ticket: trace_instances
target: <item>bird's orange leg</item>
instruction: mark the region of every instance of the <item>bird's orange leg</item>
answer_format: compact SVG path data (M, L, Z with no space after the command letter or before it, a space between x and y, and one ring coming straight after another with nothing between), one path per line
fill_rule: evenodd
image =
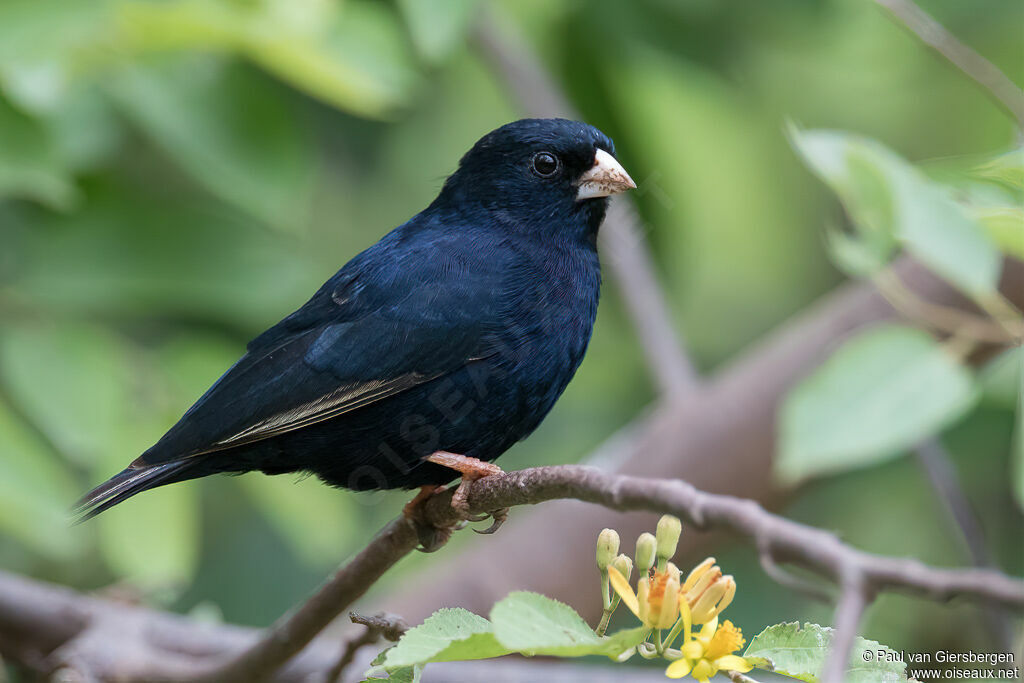
M469 488L473 482L485 477L503 473L502 469L492 463L482 461L476 458L443 451L438 451L427 457L427 461L455 470L461 474L461 481L452 498L451 505L460 515L470 521L481 521L488 518L493 518L493 525L486 530L477 532L484 534L492 534L506 521L508 514L508 508L504 508L483 516L475 518L469 514L468 496Z

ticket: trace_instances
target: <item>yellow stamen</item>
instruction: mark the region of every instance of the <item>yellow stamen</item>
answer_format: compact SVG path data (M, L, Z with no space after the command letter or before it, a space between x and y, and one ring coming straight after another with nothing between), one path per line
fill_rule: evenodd
M730 621L726 620L716 631L708 644L705 657L712 660L716 660L726 655L731 654L744 646L745 642L741 630Z

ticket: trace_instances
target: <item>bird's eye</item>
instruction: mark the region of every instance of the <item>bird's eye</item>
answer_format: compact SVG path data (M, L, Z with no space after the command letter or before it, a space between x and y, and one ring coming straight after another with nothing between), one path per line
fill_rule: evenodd
M557 157L549 152L539 152L533 156L532 163L532 169L538 175L545 178L553 176L559 169L559 161Z

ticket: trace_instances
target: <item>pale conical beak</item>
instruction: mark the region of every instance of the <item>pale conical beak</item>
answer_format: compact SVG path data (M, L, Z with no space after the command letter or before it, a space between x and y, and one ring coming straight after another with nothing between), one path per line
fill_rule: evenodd
M578 183L577 201L592 198L603 197L619 193L636 188L636 185L625 170L612 155L601 149L596 149L594 165L581 176Z

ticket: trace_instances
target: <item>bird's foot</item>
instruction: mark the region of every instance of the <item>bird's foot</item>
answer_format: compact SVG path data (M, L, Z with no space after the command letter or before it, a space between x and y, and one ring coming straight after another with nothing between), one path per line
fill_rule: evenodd
M403 516L411 522L417 534L420 544L418 550L429 553L434 552L446 544L452 534L458 527L441 528L427 521L424 509L426 502L439 492L445 490L444 486L428 485L422 487L412 500L403 507Z
M482 515L475 516L470 514L468 499L469 489L474 482L485 477L503 473L502 469L492 463L482 461L476 458L442 451L438 451L426 458L427 461L455 470L461 474L461 480L452 497L451 504L454 510L464 519L471 522L483 521L490 518L494 520L490 528L477 533L486 534L494 534L508 518L508 508L504 508Z

